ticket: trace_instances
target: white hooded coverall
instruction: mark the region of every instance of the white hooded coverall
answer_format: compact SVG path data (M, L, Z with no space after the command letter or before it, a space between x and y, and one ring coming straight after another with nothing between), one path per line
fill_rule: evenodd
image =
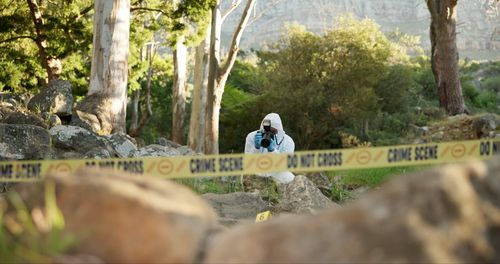
M268 118L271 122L271 126L277 130L277 134L275 136L275 140L276 144L273 153L293 153L295 148L295 144L292 138L285 133L280 116L275 113L271 113L266 115L263 120ZM262 147L256 150L254 141L256 133L264 130L261 122L260 129L249 133L246 138L245 149L245 153L251 154L256 153L264 153L268 152L267 148ZM259 174L257 175L264 177L271 177L278 183L287 183L293 181L294 177L293 173L286 171L281 172L275 172L271 173Z

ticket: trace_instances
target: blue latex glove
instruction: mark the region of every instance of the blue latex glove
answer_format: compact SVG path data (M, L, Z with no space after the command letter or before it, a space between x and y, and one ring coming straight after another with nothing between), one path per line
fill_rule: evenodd
M262 134L260 131L256 131L258 132L255 135L254 141L254 145L256 149L260 149L261 146Z
M276 144L275 137L272 137L270 141L270 143L267 149L268 149L268 152L273 152L275 150Z

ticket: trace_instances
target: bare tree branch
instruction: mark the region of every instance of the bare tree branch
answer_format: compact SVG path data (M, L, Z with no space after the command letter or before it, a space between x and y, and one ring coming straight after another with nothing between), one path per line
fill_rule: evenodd
M130 9L130 12L139 11L139 10L142 11L150 11L162 13L162 14L167 15L167 14L164 10L152 8L142 7L134 7Z
M248 0L244 11L242 15L239 23L234 33L228 56L224 65L219 73L219 76L225 76L230 69L233 65L236 59L238 50L239 50L239 46L240 40L243 34L243 32L248 22L250 15L252 9L255 4L256 0Z
M283 0L275 0L271 2L272 3L267 2L267 5L260 11L258 15L256 15L250 20L249 21L247 26L251 25L253 23L259 19L261 17L269 10L281 2Z
M74 20L78 20L80 19L87 14L92 10L93 10L94 6L94 3L91 4L85 8L76 15L71 18Z
M231 5L228 10L225 11L221 18L221 25L230 13L231 13L240 5L241 1L242 0L235 0Z

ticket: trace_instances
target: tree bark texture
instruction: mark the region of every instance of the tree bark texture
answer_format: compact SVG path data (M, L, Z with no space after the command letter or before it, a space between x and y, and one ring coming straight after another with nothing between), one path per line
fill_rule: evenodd
M187 60L187 48L184 42L186 37L182 35L177 38L175 50L173 51L174 71L174 75L172 93L172 107L173 111L172 115L172 141L183 145L183 130L185 113L186 97L186 82Z
M216 97L217 88L218 84L217 79L219 70L220 58L220 46L221 24L220 0L218 0L212 10L211 28L210 47L208 70L207 99L205 123L205 154L217 154L219 151L218 146L218 142L219 126L218 128L220 105Z
M98 117L101 115L100 119L107 118L113 132L125 132L128 68L129 42L130 16L130 0L96 0L94 8L95 12L94 23L93 49L90 82L89 87L88 96L94 95L94 97L99 98L106 103L107 107L106 113L97 113Z
M431 45L431 60L433 73L438 86L439 103L441 108L445 109L449 115L454 115L463 113L466 111L462 94L458 68L458 50L456 42L456 27L457 5L457 0L426 0L429 11L431 15L430 35Z
M207 91L207 100L205 132L205 154L219 154L219 120L222 97L227 79L236 59L239 48L239 44L241 37L248 22L252 9L255 4L255 0L248 0L239 22L233 35L229 53L224 65L220 67L220 48L221 20L220 0L218 0L212 11L211 44L210 43L209 73Z
M207 99L208 69L207 67L210 47L210 26L208 26L206 32L205 38L196 48L195 55L194 78L192 98L191 113L188 140L188 146L193 150L199 153L204 153L205 118L205 114Z

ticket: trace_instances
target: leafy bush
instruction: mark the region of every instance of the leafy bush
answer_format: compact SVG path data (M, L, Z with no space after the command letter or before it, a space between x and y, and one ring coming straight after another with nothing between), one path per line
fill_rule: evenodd
M489 78L484 79L481 83L481 85L485 90L490 91L496 93L500 93L500 74L497 76L496 76Z

